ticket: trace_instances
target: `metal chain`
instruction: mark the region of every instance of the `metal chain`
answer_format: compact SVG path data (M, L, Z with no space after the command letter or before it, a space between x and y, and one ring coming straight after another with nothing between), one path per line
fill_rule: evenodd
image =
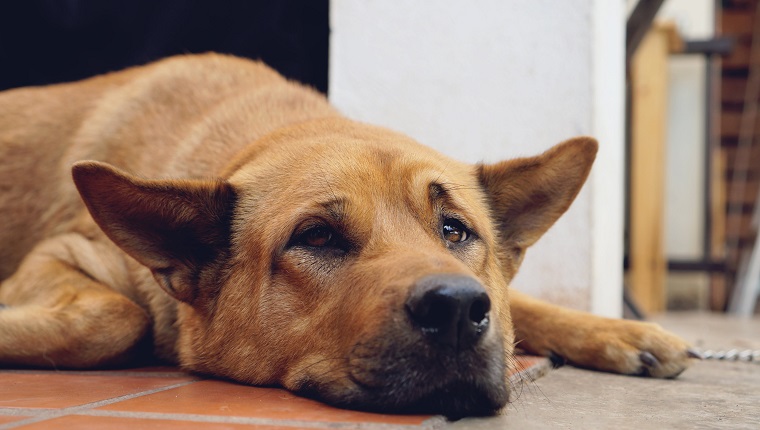
M699 352L703 359L710 360L735 361L760 364L760 350L748 350L731 349L729 350L704 350Z

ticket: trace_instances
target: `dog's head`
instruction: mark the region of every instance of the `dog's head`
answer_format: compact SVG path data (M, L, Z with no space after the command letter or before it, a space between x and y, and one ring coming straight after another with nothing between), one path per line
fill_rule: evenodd
M444 413L449 415L486 414L501 408L508 399L506 370L514 347L507 288L526 251L570 205L589 172L598 145L589 137L568 141L536 157L476 166L456 162L403 136L378 128L336 119L303 124L271 134L234 159L219 180L142 180L100 163L84 162L74 166L74 178L94 219L117 245L151 270L161 287L180 301L178 350L183 367L252 384L276 384L343 406L373 410Z

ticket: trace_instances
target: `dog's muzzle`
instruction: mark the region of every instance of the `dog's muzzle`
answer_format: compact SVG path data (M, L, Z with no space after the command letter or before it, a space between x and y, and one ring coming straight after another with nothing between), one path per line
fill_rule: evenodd
M304 389L332 403L347 407L384 412L433 413L456 417L491 414L505 405L508 399L504 345L498 324L490 318L491 302L485 289L476 279L459 275L438 274L426 276L417 280L408 290L407 296L386 317L381 329L354 345L347 359L348 377L354 387L336 386L314 379Z

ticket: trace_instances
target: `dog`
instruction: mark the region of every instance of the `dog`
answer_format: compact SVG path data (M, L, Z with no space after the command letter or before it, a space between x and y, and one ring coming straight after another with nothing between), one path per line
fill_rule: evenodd
M510 399L507 378L515 347L581 367L631 375L673 378L686 368L695 354L683 340L650 323L609 319L544 303L508 288L527 250L567 210L589 174L598 146L589 136L568 140L535 157L478 165L462 164L393 131L345 119L317 91L287 80L260 62L212 53L177 57L73 83L8 90L0 94L0 274L0 364L4 366L83 369L130 365L148 354L194 372L255 385L276 385L342 407L374 411L441 413L449 416L488 415L500 410Z

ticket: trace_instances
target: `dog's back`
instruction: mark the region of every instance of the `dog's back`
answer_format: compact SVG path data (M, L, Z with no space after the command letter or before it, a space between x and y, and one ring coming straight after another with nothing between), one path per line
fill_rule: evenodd
M47 237L67 231L83 212L84 207L70 178L71 165L79 159L95 159L111 163L141 175L152 177L206 177L216 175L242 148L269 132L287 124L336 114L323 97L311 89L289 82L263 64L217 54L206 54L198 56L175 57L156 63L64 85L22 88L0 93L0 201L0 243L14 245L0 247L0 280L8 277L34 245Z

